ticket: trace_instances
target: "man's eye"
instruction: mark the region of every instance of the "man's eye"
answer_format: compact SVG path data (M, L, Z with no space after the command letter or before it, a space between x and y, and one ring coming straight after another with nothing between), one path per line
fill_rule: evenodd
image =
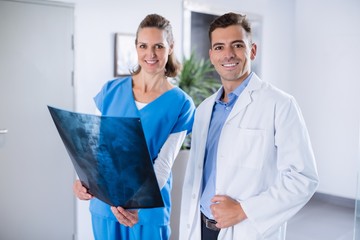
M158 49L162 49L164 47L161 45L156 45L157 50Z
M223 48L221 46L218 46L214 47L214 50L221 50Z

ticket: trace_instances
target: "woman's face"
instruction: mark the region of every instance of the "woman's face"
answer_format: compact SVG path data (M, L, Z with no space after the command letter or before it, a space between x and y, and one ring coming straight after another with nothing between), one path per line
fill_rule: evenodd
M152 74L165 73L165 67L168 60L168 56L173 52L173 46L168 43L166 39L166 32L157 28L153 27L147 27L139 30L137 38L137 43L136 48L138 59L138 63L141 67L142 71Z

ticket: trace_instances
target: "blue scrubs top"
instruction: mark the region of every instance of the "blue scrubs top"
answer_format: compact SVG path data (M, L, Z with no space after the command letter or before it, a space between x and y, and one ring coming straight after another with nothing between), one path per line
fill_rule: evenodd
M132 89L132 77L126 77L109 81L104 85L102 89L94 98L96 104L103 116L132 117L140 117L146 140L151 158L154 161L157 157L160 150L170 134L185 131L191 133L194 116L195 107L193 101L184 91L177 87L172 88L148 104L140 110L137 109ZM160 190L164 201L165 207L161 208L141 209L139 212L139 224L165 225L169 224L170 218L171 199L170 193L172 182L172 177L170 173L170 176L164 187ZM109 205L95 198L90 201L90 213L117 221L110 209Z

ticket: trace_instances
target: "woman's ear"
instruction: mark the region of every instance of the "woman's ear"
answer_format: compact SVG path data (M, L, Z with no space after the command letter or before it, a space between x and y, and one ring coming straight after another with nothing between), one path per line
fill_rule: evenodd
M171 44L170 47L169 51L169 55L171 55L173 53L174 49L174 44Z

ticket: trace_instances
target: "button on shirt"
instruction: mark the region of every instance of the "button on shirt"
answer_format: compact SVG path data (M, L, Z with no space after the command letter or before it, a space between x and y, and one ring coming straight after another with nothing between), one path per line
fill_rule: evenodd
M228 102L221 101L221 97L224 92L224 88L219 92L216 98L213 109L209 127L207 140L206 144L204 166L202 191L202 195L200 201L200 205L201 211L204 215L210 219L214 219L211 213L210 205L213 204L211 200L215 194L216 178L216 163L217 151L220 134L224 124L236 101L251 79L252 73L234 90L234 91L228 94Z

